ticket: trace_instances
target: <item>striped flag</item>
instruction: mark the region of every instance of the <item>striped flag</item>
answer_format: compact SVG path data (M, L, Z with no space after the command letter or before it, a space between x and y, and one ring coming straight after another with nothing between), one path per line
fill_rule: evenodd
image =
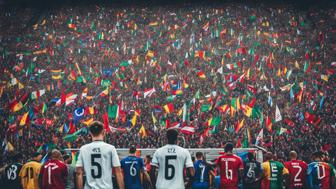
M275 118L275 122L281 121L282 119L282 117L279 109L277 105L276 104Z

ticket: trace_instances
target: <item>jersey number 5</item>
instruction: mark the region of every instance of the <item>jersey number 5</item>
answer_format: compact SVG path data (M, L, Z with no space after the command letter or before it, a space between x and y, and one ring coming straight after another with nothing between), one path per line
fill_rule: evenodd
M174 178L175 174L175 168L173 164L169 164L169 160L176 160L177 158L177 156L176 155L172 155L170 156L166 156L165 159L165 175L164 175L166 180L172 180ZM168 173L170 172L171 174ZM172 171L169 171L170 170Z
M101 154L91 154L91 167L92 165L91 174L92 178L96 179L97 178L101 178L102 176L102 168L100 163L99 162L102 162L98 159L101 159ZM97 169L97 171L96 173L94 167L98 168ZM95 160L98 160L98 162L97 161Z

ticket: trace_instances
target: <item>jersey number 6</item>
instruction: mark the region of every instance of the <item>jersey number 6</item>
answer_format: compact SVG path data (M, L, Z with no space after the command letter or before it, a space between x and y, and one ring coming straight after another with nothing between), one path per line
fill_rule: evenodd
M175 174L175 168L173 164L169 164L169 160L176 160L177 158L177 156L176 155L172 155L170 156L166 156L165 159L165 175L164 175L166 180L172 180L174 178ZM171 170L170 173L172 174L169 174L169 169Z

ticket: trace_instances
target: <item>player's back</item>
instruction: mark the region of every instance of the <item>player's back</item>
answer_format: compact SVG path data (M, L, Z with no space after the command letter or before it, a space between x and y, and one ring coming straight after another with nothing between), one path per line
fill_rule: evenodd
M218 167L219 165L220 171L220 188L226 188L231 189L236 188L238 187L239 177L239 169L243 169L243 164L242 160L239 156L232 154L225 154L223 155L218 157L217 162Z
M25 164L24 164L19 174L21 180L21 184L24 189L39 189L38 181L41 165L42 164L36 161L31 161Z
M189 151L177 145L167 144L157 150L154 154L151 165L159 167L158 173L158 177L156 183L156 189L185 189L184 185L183 174L184 166L189 167L193 167L193 165Z
M144 163L142 158L139 158L135 156L128 156L121 160L121 166L123 170L124 174L125 188L128 189L142 189L140 175L141 171L145 170L144 169Z
M313 162L308 165L308 170L307 172L308 176L308 180L309 184L312 189L331 189L331 183L335 176L335 170L333 166L333 165L330 164L325 162Z
M42 187L42 189L65 189L66 183L67 173L67 169L66 165L62 162L58 160L51 160L53 159L49 160L46 163L42 165L40 173L42 177L42 183L41 181Z
M75 167L83 167L85 174L86 178L85 187L86 189L90 188L95 189L102 189L113 188L112 181L112 167L120 166L119 158L116 151L115 147L102 141L94 141L81 147L77 162Z
M4 178L3 176L4 184L5 188L17 189L21 189L22 188L20 183L19 174L20 171L22 167L22 164L20 163L14 163L12 164L7 166L5 169Z
M304 161L298 160L292 160L285 163L285 167L286 167L289 173L290 177L290 189L298 189L303 188L305 187L306 179L307 168L308 166Z
M277 161L267 161L263 163L262 162L263 177L262 181L261 186L262 189L282 189L283 177L283 175L288 173L288 171L284 166L283 164Z
M207 165L205 161L201 160L197 160L194 164L195 174L192 185L192 188L209 188L209 175L210 169L208 165Z
M256 182L256 178L258 178L260 177L262 172L261 165L260 163L254 160L252 161L248 160L244 162L244 186L248 186L248 188L260 188L260 181Z

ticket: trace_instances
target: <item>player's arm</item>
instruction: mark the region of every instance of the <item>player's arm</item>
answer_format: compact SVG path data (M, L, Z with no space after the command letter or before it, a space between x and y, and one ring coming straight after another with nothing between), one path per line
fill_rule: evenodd
M120 165L119 167L114 167L115 169L115 174L117 182L118 183L119 189L123 189L125 188L124 185L124 180L122 172Z
M209 189L211 189L213 185L213 181L215 177L215 174L213 170L210 170L209 173Z
M83 179L84 171L83 167L76 167L76 181L77 189L83 189L84 182Z
M285 187L288 188L289 188L290 182L290 178L288 169L285 167L284 167L282 172L283 176L283 182L285 183Z
M257 168L259 169L259 173L258 178L257 176L255 181L257 182L262 179L263 171L262 166L261 168L261 163L260 165L259 163Z
M153 186L154 189L156 188L155 183L156 185L157 176L156 175L157 169L158 167L156 165L152 164L150 172L150 176L151 182Z

